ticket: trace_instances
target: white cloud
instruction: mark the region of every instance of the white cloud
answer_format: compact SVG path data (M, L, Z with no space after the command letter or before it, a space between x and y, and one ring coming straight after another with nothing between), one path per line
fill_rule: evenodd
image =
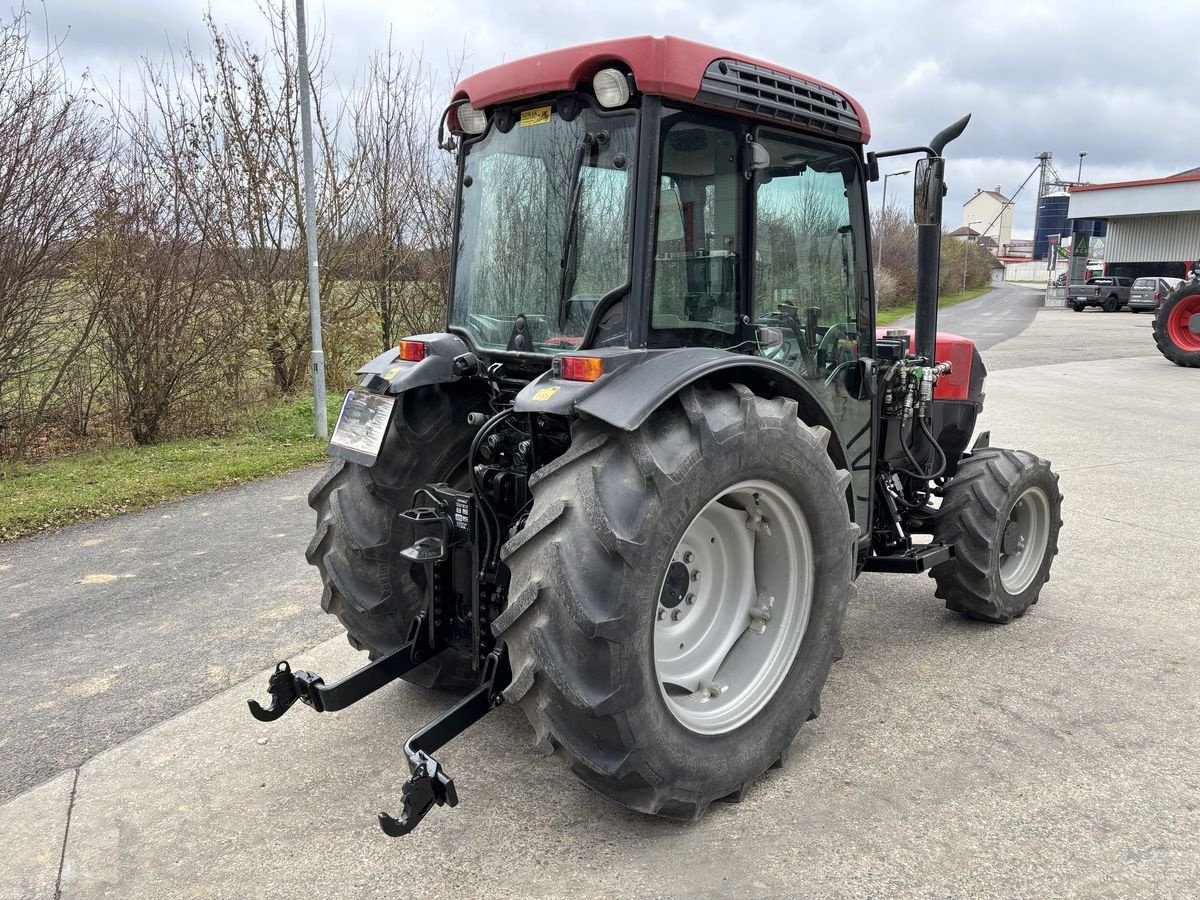
M1063 175L1074 176L1078 150L1089 151L1083 173L1089 180L1162 176L1200 164L1200 119L1195 114L1194 82L1184 55L1195 6L1188 0L1158 0L1133 6L1117 0L1090 0L1086 8L1031 2L949 4L932 0L901 4L879 0L780 2L773 0L662 0L658 2L574 0L435 0L358 0L309 4L309 19L322 26L339 82L347 85L364 57L385 42L390 28L395 43L437 65L464 52L467 72L532 53L576 43L641 33L677 34L776 62L842 87L862 103L871 119L874 149L922 143L966 111L974 115L966 134L950 148L948 223L976 187L1015 189L1043 149L1052 151ZM161 55L169 39L176 44L201 33L204 0L167 0L98 4L90 0L45 0L51 30L61 36L70 28L63 50L71 73L89 67L101 78L132 70L140 54ZM213 0L213 16L253 37L261 30L255 10L243 0ZM1017 199L1016 233L1032 232L1033 202ZM1087 35L1106 36L1106 56Z

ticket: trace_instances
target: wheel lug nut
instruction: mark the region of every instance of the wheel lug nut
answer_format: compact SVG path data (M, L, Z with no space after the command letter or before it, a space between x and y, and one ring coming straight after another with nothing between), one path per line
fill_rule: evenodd
M691 580L694 582L698 582L701 577L701 573L699 569L691 570Z
M683 555L682 559L685 564L689 564L693 562L694 558L694 553L690 551L686 551Z
M682 610L678 609L672 610L671 617L672 621L679 621L682 616Z
M696 595L693 593L688 593L685 599L685 603L688 605L693 605L696 600Z
M666 610L661 607L658 609L657 616L658 620L662 620L665 616Z

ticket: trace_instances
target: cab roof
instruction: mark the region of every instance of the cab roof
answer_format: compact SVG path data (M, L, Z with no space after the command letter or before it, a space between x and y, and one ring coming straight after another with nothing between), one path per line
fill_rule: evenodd
M753 118L780 123L843 140L866 144L871 136L866 113L851 96L818 79L747 56L676 37L637 36L574 46L508 62L468 76L455 87L454 101L467 100L477 109L577 89L602 68L615 67L631 72L637 91L733 111Z

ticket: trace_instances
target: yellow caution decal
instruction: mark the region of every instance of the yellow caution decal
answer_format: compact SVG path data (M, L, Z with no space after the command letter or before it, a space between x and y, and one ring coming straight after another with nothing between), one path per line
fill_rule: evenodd
M544 402L552 397L560 389L557 387L547 387L541 389L535 393L532 399L535 402Z
M394 366L386 371L383 377L387 380L391 380L398 374L406 368L405 366Z
M521 111L519 127L524 127L545 124L551 121L551 106L544 106Z

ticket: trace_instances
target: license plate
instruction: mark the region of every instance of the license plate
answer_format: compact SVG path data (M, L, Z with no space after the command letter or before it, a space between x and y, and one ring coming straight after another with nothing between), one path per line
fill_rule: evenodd
M384 441L396 398L377 394L350 390L346 397L330 442L330 453L370 466L374 462Z

